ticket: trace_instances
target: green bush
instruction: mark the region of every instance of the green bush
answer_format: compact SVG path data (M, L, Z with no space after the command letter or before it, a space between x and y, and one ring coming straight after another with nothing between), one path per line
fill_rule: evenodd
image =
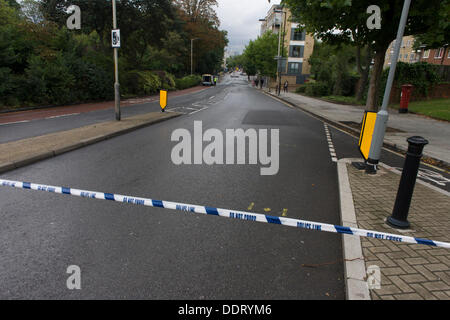
M305 94L307 95L316 97L325 96L329 95L329 87L326 83L320 82L314 82L312 83L307 83L305 86Z
M31 56L28 62L29 65L26 71L26 76L27 80L25 84L26 87L25 96L20 98L26 101L35 102L41 104L63 104L73 102L74 98L74 87L76 82L73 74L70 69L69 65L62 53L57 53L55 57L45 59L39 56Z
M115 83L111 72L107 72L97 65L85 61L81 59L77 59L73 64L71 69L76 78L76 85L74 91L76 101L82 101L99 100L112 99L114 95L113 84Z
M359 75L349 74L350 75L346 75L342 83L342 95L345 96L354 96L355 94L355 92L356 86L360 78L360 76Z
M163 90L174 90L176 87L175 81L175 77L171 74L167 72L163 71L155 71L155 72L158 76L160 78L161 84Z
M300 94L305 93L306 87L306 85L300 85L295 91L295 92Z
M176 88L179 90L181 90L196 86L200 84L202 80L201 76L197 75L189 75L191 76L187 76L180 79L177 79L175 80L176 84Z
M134 70L126 73L121 81L123 84L123 94L128 95L151 95L157 93L161 89L162 85L160 78L155 74L150 71L140 71Z
M396 70L394 85L395 85L399 88L405 84L412 84L419 93L427 96L430 88L438 83L441 79L438 70L439 66L426 63L427 62L422 62L410 64L411 63L398 62ZM390 68L386 68L383 72L379 90L380 101L382 101Z

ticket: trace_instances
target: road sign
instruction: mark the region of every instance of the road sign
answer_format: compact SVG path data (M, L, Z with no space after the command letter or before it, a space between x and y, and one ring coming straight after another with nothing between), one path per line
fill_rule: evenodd
M165 109L167 105L167 91L161 90L160 93L160 105L163 112L164 112Z
M362 128L360 137L359 142L359 149L363 157L366 161L369 159L369 155L374 131L377 114L376 112L366 111L364 115Z
M120 30L118 29L114 30L112 30L112 47L115 48L119 48L121 47Z

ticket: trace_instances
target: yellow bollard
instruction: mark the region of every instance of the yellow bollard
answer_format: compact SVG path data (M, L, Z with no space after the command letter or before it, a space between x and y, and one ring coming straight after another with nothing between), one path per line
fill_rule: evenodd
M163 112L164 112L166 107L167 107L168 94L167 91L161 90L160 93L160 104L162 111Z

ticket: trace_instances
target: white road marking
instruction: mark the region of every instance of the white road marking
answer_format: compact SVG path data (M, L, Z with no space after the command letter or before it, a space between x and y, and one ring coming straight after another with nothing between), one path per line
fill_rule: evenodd
M192 115L201 111L208 109L210 107L205 107L201 109L191 113L188 114L191 115Z
M328 142L331 159L334 162L338 162L338 161L335 148L333 144L329 130L329 129L326 123L324 123L324 127Z
M14 122L4 123L0 124L0 126L7 125L15 124L24 123L30 122L32 120L23 120L25 121L20 121Z
M81 113L74 113L70 114L67 114L55 116L43 118L46 119L53 119L58 118L71 116L75 115L79 115Z

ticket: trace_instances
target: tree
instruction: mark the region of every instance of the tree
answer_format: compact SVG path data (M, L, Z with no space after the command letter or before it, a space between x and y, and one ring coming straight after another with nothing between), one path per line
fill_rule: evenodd
M220 22L218 17L215 11L214 7L218 6L217 0L175 0L175 2L181 10L188 18L189 22L195 22L206 21L212 23L216 27L220 27Z
M342 44L338 46L322 42L316 41L313 53L309 59L312 77L317 81L325 84L329 88L328 92L334 95L341 95L350 96L354 94L356 74L356 54L353 46Z
M196 39L195 43L194 58L194 68L196 72L205 73L214 73L218 71L223 60L225 47L228 45L227 31L219 30L219 21L213 7L217 6L217 0L179 0L174 2L177 6L179 15L184 24L183 29L186 34L186 47L190 47L190 39ZM185 65L190 66L190 56L186 56Z
M381 29L368 30L367 21L370 15L366 13L368 7L374 4L372 0L317 0L313 1L307 0L284 0L281 2L291 9L294 19L304 25L304 29L308 32L314 34L325 42L334 43L353 43L361 48L367 46L374 54L374 63L371 74L366 107L371 110L378 110L378 94L380 82L386 51L389 45L396 37L403 5L403 1L385 0L379 0L376 4L380 7L382 22ZM435 23L436 13L445 9L444 4L447 0L416 0L412 2L404 36L430 32Z
M419 34L415 36L415 43L414 47L419 49L422 45L424 49L439 48L450 43L450 0L443 0L441 4L441 10L437 10L435 13L435 22L431 28L425 33Z
M227 59L227 67L229 70L233 70L237 67L240 68L244 67L245 63L245 56L242 54L240 55L233 56Z
M40 9L40 3L36 0L22 0L21 4L21 8L23 13L27 19L34 23L38 23L43 21L44 17Z
M249 42L245 49L243 54L245 58L244 61L244 69L246 70L247 74L252 75L258 73L264 76L275 77L277 70L277 62L273 59L277 56L278 44L278 35L274 34L275 33L269 31L259 37L255 40Z
M450 0L443 0L442 5L442 10L436 11L436 19L435 23L429 31L425 33L421 34L415 36L415 41L414 48L423 50L432 49L437 49L442 47L447 48L450 44ZM441 64L443 64L445 57L445 51L441 60Z

